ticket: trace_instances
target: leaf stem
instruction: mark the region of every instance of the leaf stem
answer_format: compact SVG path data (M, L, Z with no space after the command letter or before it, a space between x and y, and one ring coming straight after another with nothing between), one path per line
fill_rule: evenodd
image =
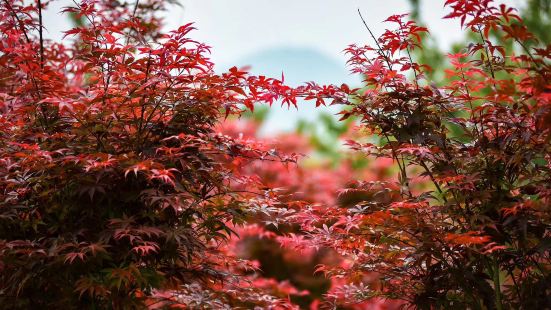
M494 258L493 261L493 279L494 285L495 297L496 309L499 310L503 310L502 300L500 284L500 270L498 262L496 258Z

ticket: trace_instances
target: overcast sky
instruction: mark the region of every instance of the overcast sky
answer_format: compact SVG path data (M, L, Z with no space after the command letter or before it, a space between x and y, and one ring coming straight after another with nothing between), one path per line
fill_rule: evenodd
M183 7L172 11L167 24L172 27L190 20L195 21L198 30L194 36L214 46L213 61L220 63L226 63L239 58L252 51L285 45L308 47L318 50L330 56L345 60L342 50L350 43L361 43L369 39L357 13L358 7L375 34L379 34L385 29L381 21L393 14L407 13L410 9L409 1L405 0L181 0ZM444 0L422 0L422 18L428 23L432 34L438 38L443 47L463 37L457 20L441 20L446 13L443 7ZM504 1L513 4L515 0Z
M357 13L358 7L374 32L379 35L384 29L384 25L380 22L390 15L408 12L410 8L409 1L405 0L180 0L181 6L172 6L167 14L167 28L174 28L184 23L195 22L197 29L192 35L196 38L214 47L212 58L216 63L226 64L258 51L281 46L292 46L307 47L344 61L343 49L350 43L361 43L369 39ZM442 0L422 0L422 19L427 22L432 34L438 38L441 45L446 46L462 37L457 21L441 20L445 13ZM61 7L72 4L67 0L52 1L51 9L46 13L45 24L51 36L59 38L59 31L68 29L67 21L57 14ZM509 4L522 3L522 0L506 0Z

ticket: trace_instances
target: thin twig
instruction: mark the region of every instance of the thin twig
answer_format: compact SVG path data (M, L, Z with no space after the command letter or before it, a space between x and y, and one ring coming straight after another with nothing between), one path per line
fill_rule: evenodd
M41 69L44 69L44 48L43 33L43 29L42 10L42 5L41 0L38 0L37 3L38 8L39 26L39 31L40 51L40 63Z
M481 31L480 26L477 29L482 41L483 46L485 50L491 75L494 80L495 78L495 76L493 68L492 61L493 55L490 55L490 53L489 49L487 45L487 41ZM495 81L493 81L494 86L495 88Z
M376 44L378 49L377 51L380 56L385 60L389 68L389 70L392 70L392 66L389 59L388 58L383 52L383 51L378 41L367 24L360 11L360 9L358 9L358 13L364 25L370 34L372 38Z
M406 49L409 59L414 75L415 80L415 84L417 91L419 88L418 81L418 77L413 61L410 51L409 47L406 48Z

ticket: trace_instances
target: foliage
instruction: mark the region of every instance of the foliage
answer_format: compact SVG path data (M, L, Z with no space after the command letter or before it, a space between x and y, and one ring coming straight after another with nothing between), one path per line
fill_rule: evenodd
M254 178L236 174L234 161L249 162L258 159L293 162L296 157L279 155L253 141L231 138L216 132L214 127L222 117L240 113L243 105L251 107L253 102L273 102L279 99L288 104L294 103L293 91L278 80L250 75L236 68L218 76L207 56L209 47L188 37L193 25L186 24L168 33L162 33L155 12L166 7L162 0L127 2L86 0L64 9L82 22L67 32L63 43L43 39L42 12L48 3L6 0L0 7L0 128L0 304L2 308L52 308L61 309L142 307L154 297L164 299L163 290L191 287L225 278L230 258L221 259L217 245L233 233L229 225L241 222L251 207L271 202ZM247 191L235 191L234 184L248 183Z
M423 60L414 61L429 30L398 14L386 19L393 27L375 39L374 46L348 46L352 72L363 76L364 88L310 83L292 89L276 79L250 75L236 67L217 75L208 57L209 47L190 38L191 23L165 34L155 12L166 8L163 0L145 0L133 2L86 0L65 9L77 23L62 43L42 39L42 11L48 3L5 0L0 8L0 224L0 307L8 309L47 308L77 309L176 308L354 308L413 306L419 308L495 309L551 307L551 228L550 85L551 47L533 35L516 11L488 0L447 0L448 18L458 19L472 42L458 52L448 55L449 67L431 69ZM315 126L303 125L298 133L263 139L256 137L258 122L238 118L259 103L296 105L299 98L343 107L339 124L324 118L325 134L316 132ZM343 138L351 152L342 149Z
M495 6L488 0L447 0L446 5L452 10L445 18L457 18L465 29L477 38L459 53L447 55L452 67L445 71L444 87L438 88L426 77L430 67L413 61L412 52L422 47L421 36L429 30L405 19L406 15L391 16L386 21L395 27L375 39L375 46L349 46L348 51L353 72L363 75L367 88L348 91L347 87L335 87L329 92L319 87L311 87L317 97L322 93L334 99L332 104L343 104L350 108L342 112L343 119L353 116L359 117L363 132L381 137L380 144L357 140L349 141L350 147L368 156L392 158L399 168L396 181L360 182L353 187L342 191L343 196L359 191L374 191L374 195L347 206L337 205L306 210L295 218L306 232L305 244L330 247L348 259L349 265L319 267L329 276L347 279L336 293L327 296L339 304L352 304L378 297L401 300L418 308L498 309L551 307L550 214L550 179L549 108L551 47L539 44L514 10L503 5ZM513 47L507 49L490 40L490 30Z

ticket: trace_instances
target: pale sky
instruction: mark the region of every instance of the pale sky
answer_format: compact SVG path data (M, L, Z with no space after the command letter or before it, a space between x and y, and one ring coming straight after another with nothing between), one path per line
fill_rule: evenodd
M188 21L194 21L198 30L193 36L214 46L213 61L220 63L226 63L239 58L253 51L284 45L291 46L311 47L333 57L345 60L342 50L350 43L360 43L370 39L357 13L358 7L375 34L381 34L384 28L383 20L390 15L406 13L410 10L409 1L405 0L179 0L184 6L170 12L167 25L171 28ZM454 20L441 20L446 13L443 7L444 0L422 0L422 17L428 24L432 34L438 38L443 47L447 47L453 42L459 40L462 36L458 21ZM512 4L520 0L509 0L504 2Z
M213 47L212 59L217 63L226 64L258 51L283 46L291 46L308 47L344 62L345 58L342 51L349 43L362 43L369 39L357 13L358 7L375 34L379 34L385 29L382 20L391 15L409 12L410 6L408 0L180 0L181 6L172 6L166 14L167 29L171 29L185 23L194 22L198 30L192 33L193 37L208 44ZM443 5L444 0L422 0L422 17L428 24L432 34L436 37L444 48L462 37L457 21L440 19L446 14ZM54 0L45 15L45 25L51 37L59 38L60 30L67 30L69 26L66 20L57 14L63 6L71 5L71 0ZM523 0L504 0L510 4L520 4Z
M368 35L357 13L359 7L367 22L375 33L381 33L384 29L382 22L389 15L408 12L410 6L408 0L246 0L182 0L183 7L171 12L168 24L171 27L188 20L194 20L198 29L194 36L214 47L212 58L216 63L227 63L256 51L284 45L289 46L311 47L342 62L346 60L342 51L349 43L361 43L368 40ZM448 22L441 22L439 17L443 15L442 1L425 0L428 4L423 6L434 8L429 10L423 10L426 20L430 21L436 35L443 38L446 44L460 38L460 28Z

